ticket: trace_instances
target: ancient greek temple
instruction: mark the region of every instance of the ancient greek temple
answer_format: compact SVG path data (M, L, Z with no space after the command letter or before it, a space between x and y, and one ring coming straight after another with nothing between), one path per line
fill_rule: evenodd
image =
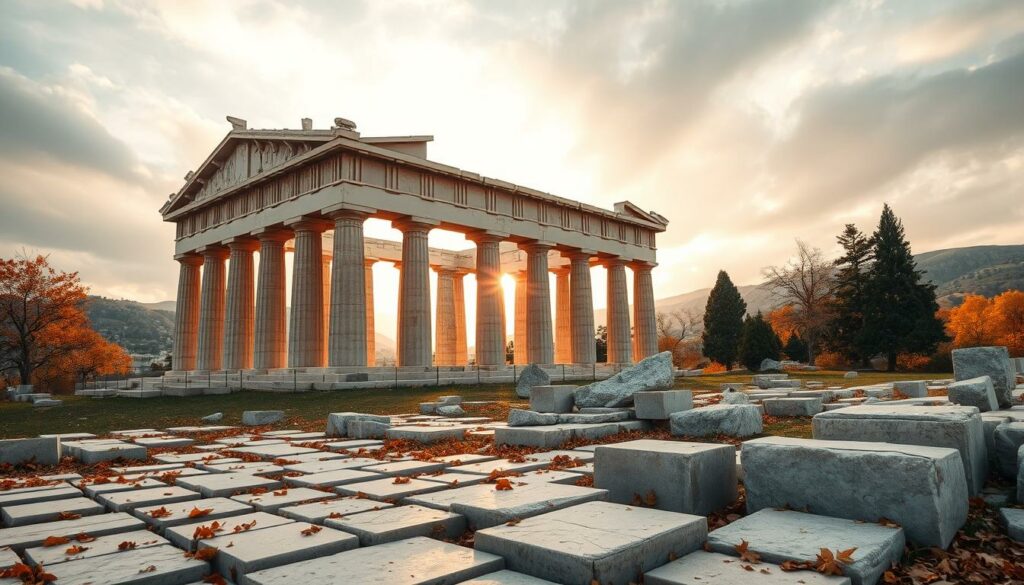
M165 221L176 223L175 258L180 265L173 358L174 371L264 371L325 368L348 372L374 368L374 289L371 265L390 261L400 270L397 312L397 367L456 366L504 367L506 363L506 318L514 319L515 363L588 365L595 363L595 326L590 267L601 264L607 268L608 363L627 364L657 352L652 274L656 256L655 236L666 229L667 219L624 201L607 210L427 160L428 136L362 137L351 121L338 118L330 129L313 129L310 119L302 119L302 130L248 130L246 121L229 117L233 129L160 210ZM434 228L463 233L476 247L465 252L429 248L428 235ZM364 237L364 223L369 217L389 220L402 234L401 243ZM476 279L476 323L467 324L463 278L472 272ZM511 316L507 317L500 279L505 273L516 278L516 303ZM291 290L286 290L286 252L292 252ZM467 327L475 327L475 355L467 351ZM555 304L552 308L549 273L556 274ZM626 296L629 273L633 280L633 307ZM431 290L430 270L437 271L436 290ZM436 314L432 315L431 295L436 295Z

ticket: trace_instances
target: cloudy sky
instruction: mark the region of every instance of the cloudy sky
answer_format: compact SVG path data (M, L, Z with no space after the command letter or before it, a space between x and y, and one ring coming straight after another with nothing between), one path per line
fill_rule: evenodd
M0 257L24 250L48 253L59 268L79 271L95 293L144 301L173 300L176 283L171 226L161 222L157 209L228 131L225 114L246 118L251 128L295 128L306 115L325 128L336 115L355 120L365 135L432 134L431 159L605 207L624 199L667 216L672 224L658 242L657 298L710 286L718 269L726 269L741 284L756 283L762 266L785 263L798 237L833 254L835 236L848 221L870 231L885 200L902 216L915 250L1024 242L1024 1L997 1L595 1L285 1L159 2L2 0L0 15Z

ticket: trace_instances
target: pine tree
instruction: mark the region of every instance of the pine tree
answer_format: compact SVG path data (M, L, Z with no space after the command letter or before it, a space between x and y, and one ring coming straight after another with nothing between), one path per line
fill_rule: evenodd
M864 327L857 342L866 351L886 355L889 371L895 371L897 355L901 352L932 352L938 343L946 339L941 321L936 317L937 306L934 284L921 281L923 275L917 269L901 222L886 203L878 227L872 237L874 260L864 287Z
M705 356L731 369L737 357L739 344L743 326L743 318L746 312L746 305L739 292L725 271L719 271L715 285L709 295L704 315L703 350Z
M788 359L799 362L807 362L809 355L808 346L798 334L794 333L787 342L784 347L783 352Z
M768 321L759 312L753 317L748 316L744 321L741 340L739 348L739 360L749 371L759 371L761 362L767 358L774 360L779 360L780 347L778 343L778 338Z
M873 240L860 231L854 224L846 224L844 231L837 238L837 242L844 248L844 254L834 262L837 269L834 308L834 317L829 329L827 344L834 350L850 358L852 362L865 364L869 357L860 338L865 326L865 289L873 256Z

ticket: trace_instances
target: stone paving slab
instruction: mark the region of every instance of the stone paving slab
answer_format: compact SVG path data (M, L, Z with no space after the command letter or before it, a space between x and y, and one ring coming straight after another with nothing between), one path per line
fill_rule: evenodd
M711 532L708 536L708 546L711 551L736 556L735 547L743 541L749 542L749 550L758 553L764 561L775 564L790 560L799 562L816 560L821 548L828 548L834 551L855 548L852 564L844 565L844 575L851 578L853 585L874 585L891 565L899 562L904 550L905 540L902 528L892 528L876 524L823 516L788 510L764 509Z
M311 453L318 453L317 449L293 446L289 444L279 444L275 445L235 447L230 449L230 453L239 453L255 455L267 460L272 460L282 458L287 459L288 457Z
M453 467L484 462L498 459L498 457L490 455L474 454L459 454L437 457L431 460L445 463L448 467Z
M61 513L77 514L84 516L100 514L104 512L104 506L84 497L74 497L65 499L4 507L1 513L4 527L15 527L46 522L56 521Z
M99 502L103 504L110 510L116 512L129 512L135 508L147 506L172 504L186 501L197 500L201 497L198 492L178 486L165 486L155 488L117 492L103 495L97 498Z
M518 485L510 490L497 490L495 484L482 484L449 490L447 494L454 494L457 498L450 502L448 510L466 517L471 528L480 529L498 525L516 518L522 519L579 504L607 498L607 490L569 485L546 483L534 483L525 485ZM420 499L408 503L422 503Z
M755 565L738 562L734 557L702 551L697 551L648 572L644 576L644 585L850 585L850 578L835 576L827 576L811 571L783 572L779 566L763 563ZM754 571L748 571L745 566L752 566Z
M524 472L519 476L508 479L515 485L521 484L542 483L552 483L570 485L575 485L584 475L568 470L553 470L541 469L532 471Z
M233 496L234 500L254 506L258 510L268 512L274 512L283 507L297 505L310 502L336 498L338 494L300 487L298 488L284 488L259 494L245 494Z
M145 523L129 514L121 513L110 513L90 516L84 516L78 519L40 523L18 527L0 529L0 547L9 547L17 551L40 545L48 536L71 537L83 532L95 536L100 536L133 530L145 527Z
M93 445L82 445L76 448L73 456L85 464L92 464L119 459L130 460L139 460L148 458L146 447L122 442Z
M499 556L424 537L416 537L395 542L364 548L360 548L333 555L249 574L246 580L252 585L294 585L298 583L330 583L340 575L344 575L346 585L449 585L496 571L504 567L504 560Z
M673 555L682 556L699 549L707 536L707 523L704 517L604 502L588 502L571 508L559 510L524 519L514 525L502 525L477 531L475 538L475 549L502 555L506 561L507 568L541 578L568 584L615 583L639 582L643 573L662 565Z
M404 505L375 511L369 511L338 519L329 518L324 521L325 525L358 536L360 546L372 546L419 536L458 538L466 531L466 519L460 515L415 505Z
M229 496L254 489L265 489L270 490L279 488L283 485L279 481L239 472L240 473L213 473L201 476L181 478L176 481L176 485L189 489L198 491L205 497Z
M563 460L567 458L571 461L579 460L581 462L590 462L594 460L596 456L595 451L555 450L540 452L524 456L527 461L534 461L548 463L554 462L557 457Z
M427 462L415 460L408 461L396 461L383 463L362 468L365 471L373 472L390 476L410 476L417 474L430 473L443 470L445 468L445 464L441 462Z
M371 499L381 501L387 501L391 500L398 501L411 496L447 489L445 485L418 479L409 479L408 482L398 484L394 483L396 478L387 477L380 479L343 485L336 488L337 492L346 495L357 495L362 494Z
M9 506L20 505L38 502L57 500L82 496L82 491L65 483L64 483L59 485L16 489L0 492L0 509Z
M253 507L229 498L217 497L194 501L133 508L132 514L152 526L160 530L170 527L193 523L197 521L211 521L231 516L235 516L253 511ZM195 510L210 510L200 517L189 516Z
M303 487L326 486L330 487L382 478L381 474L367 471L363 469L343 469L311 474L306 474L295 477L286 477L282 478L285 483L292 486Z
M119 547L120 543L129 542L134 543L136 548L141 548L171 544L166 539L147 530L142 529L98 537L93 541L86 543L79 543L73 539L69 544L49 547L42 546L25 549L25 560L33 565L41 563L48 568L59 563L111 554L120 552ZM69 555L67 551L73 545L77 545L84 550Z
M341 459L347 458L347 454L321 451L318 450L310 453L298 454L274 459L273 461L280 465L296 463L302 463Z
M245 582L245 575L258 570L271 568L334 554L353 549L359 546L358 538L348 533L329 528L301 523L290 523L262 529L262 530L228 534L199 542L197 550L214 547L219 550L211 562L218 573Z
M215 521L218 525L217 535L228 534L237 534L242 532L257 531L284 524L294 524L293 520L264 512L252 512L243 514L216 519L201 519L191 523L170 527L165 530L164 536L177 547L186 550L193 550L196 544L194 537L197 529L201 527L212 527Z
M361 457L354 457L350 458L340 459L284 465L283 467L288 471L292 471L309 474L346 469L357 469L381 463L380 460Z
M528 459L524 462L514 463L507 459L496 459L496 460L464 465L458 467L458 472L471 474L488 475L494 471L517 472L524 472L542 468L548 466L549 462L545 461L533 460Z
M184 557L180 549L167 545L162 545L68 562L48 567L47 571L53 574L61 585L111 585L120 584L147 585L170 585L197 581L210 572L210 567L206 562Z
M163 472L173 470L185 469L184 463L162 463L162 464L131 466L116 466L110 467L110 472L121 475L131 475L148 473L158 475Z
M386 433L389 439L406 439L416 441L425 444L430 444L452 439L457 440L463 440L467 428L463 426L443 427L409 426L402 426L389 428Z
M356 450L365 447L378 447L383 445L383 441L366 439L356 439L352 440L336 441L327 443L324 445L333 451L346 450Z
M179 448L191 446L195 442L193 439L181 437L142 437L133 439L133 443L149 448Z
M168 485L152 477L142 477L134 480L112 481L106 483L88 484L83 487L85 494L93 498L97 498L102 495L125 491L131 491L162 487Z
M282 473L286 470L283 467L275 464L264 462L236 462L234 463L200 463L196 466L209 472L218 473L244 473L252 475L268 475Z
M277 513L283 516L297 521L317 524L321 524L329 517L338 518L370 511L390 508L393 504L355 497L342 497L334 499L281 508Z
M184 454L174 453L167 453L155 455L152 459L165 463L235 463L243 461L238 458L223 456L217 453L205 452L200 453L188 453Z
M508 570L502 570L482 576L478 578L462 582L460 585L557 585L556 583Z

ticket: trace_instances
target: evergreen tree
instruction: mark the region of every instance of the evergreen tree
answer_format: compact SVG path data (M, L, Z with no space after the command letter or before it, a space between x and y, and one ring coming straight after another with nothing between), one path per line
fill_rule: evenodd
M737 358L739 344L743 326L743 318L746 312L746 305L739 292L725 271L719 271L715 285L709 295L704 316L704 329L702 338L704 355L730 369Z
M936 317L937 305L934 285L929 282L922 282L922 274L917 269L901 222L886 203L877 229L872 237L874 260L864 287L864 327L856 343L866 351L886 355L889 371L895 371L898 352L932 352L938 343L946 339L941 321Z
M807 362L809 355L809 351L808 346L798 334L794 333L789 339L785 345L783 351L788 359L799 362Z
M739 360L749 371L759 371L760 365L764 359L768 358L779 361L780 347L777 336L768 321L763 318L762 314L759 312L753 317L748 316L744 321L741 340L739 348Z
M843 248L844 254L834 262L837 269L833 319L828 334L828 345L834 350L850 358L853 363L865 364L870 356L862 345L860 338L865 326L865 289L873 256L873 240L860 231L854 224L846 224L844 231L837 237L837 241Z

